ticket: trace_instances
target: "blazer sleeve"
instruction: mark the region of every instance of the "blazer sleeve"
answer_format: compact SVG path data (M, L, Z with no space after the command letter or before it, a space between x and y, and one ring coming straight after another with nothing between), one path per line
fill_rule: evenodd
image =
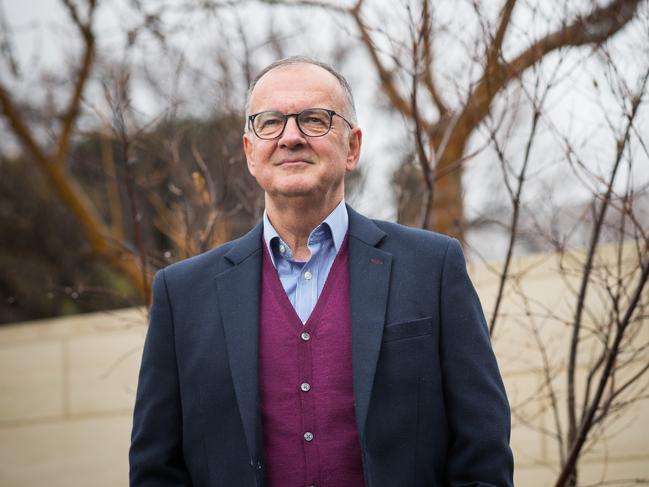
M129 456L130 468L130 487L192 486L191 480L183 459L182 436L182 418L178 372L176 360L174 337L174 325L164 270L156 274L153 283L153 296L148 329L143 352L134 411L133 426Z
M468 487L489 486L505 487L513 485L513 456L509 446L510 428L510 410L504 387L490 342L487 326L477 294L468 276L465 261L460 244L453 239L448 246L444 263L440 293L441 319L440 351L450 443L447 461L447 485Z

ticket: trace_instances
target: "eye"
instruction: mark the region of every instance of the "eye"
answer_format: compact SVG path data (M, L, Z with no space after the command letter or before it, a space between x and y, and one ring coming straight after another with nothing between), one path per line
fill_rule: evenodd
M254 129L258 134L267 135L274 133L276 131L281 130L284 122L284 117L281 113L273 112L262 112L257 115L254 120Z
M328 113L323 111L315 110L307 111L302 113L300 117L300 122L307 125L312 126L326 126L328 123Z
M270 118L266 119L262 119L260 123L262 128L271 127L280 123L279 119L273 118Z

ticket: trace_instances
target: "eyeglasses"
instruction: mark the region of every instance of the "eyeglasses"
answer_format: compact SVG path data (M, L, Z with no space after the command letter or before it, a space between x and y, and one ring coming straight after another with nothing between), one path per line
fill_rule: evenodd
M321 108L309 108L297 113L285 113L274 111L266 111L257 113L249 116L248 119L249 124L257 137L261 139L268 140L277 138L281 136L286 126L289 117L295 116L298 128L303 135L310 137L320 137L325 135L330 131L334 115L341 118L352 128L352 124L339 114L332 110Z

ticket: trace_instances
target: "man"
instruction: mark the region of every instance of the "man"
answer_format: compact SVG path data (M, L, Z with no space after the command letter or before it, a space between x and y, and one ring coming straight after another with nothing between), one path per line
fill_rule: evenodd
M150 324L142 359L130 454L132 486L409 486L512 486L512 456L508 445L510 421L508 404L492 350L480 304L468 277L459 243L445 236L365 218L344 204L344 177L359 161L362 138L347 81L331 67L307 58L289 58L268 66L251 85L246 106L247 122L243 142L249 170L265 192L265 219L244 237L163 270L155 277Z

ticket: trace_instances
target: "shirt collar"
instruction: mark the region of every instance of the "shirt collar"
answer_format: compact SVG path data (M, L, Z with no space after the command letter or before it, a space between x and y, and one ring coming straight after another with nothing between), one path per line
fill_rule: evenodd
M322 228L326 225L329 229L332 237L334 246L337 254L340 249L348 229L349 222L349 218L344 198L343 198L330 214L310 233L308 241L312 242L314 238L320 238L319 234L329 235L329 232L321 232ZM281 241L281 238L273 226L268 217L266 209L264 210L263 217L263 237L274 265L276 268L275 256L272 249L271 243L276 238Z

